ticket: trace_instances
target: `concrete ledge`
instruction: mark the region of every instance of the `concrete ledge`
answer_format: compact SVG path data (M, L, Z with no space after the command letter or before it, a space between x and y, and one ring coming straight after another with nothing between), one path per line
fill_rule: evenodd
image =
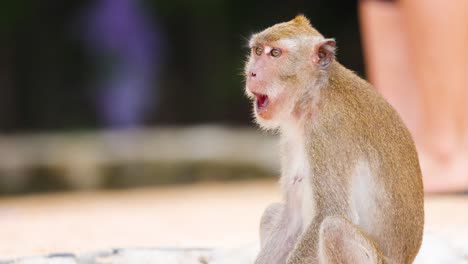
M142 248L124 249L116 249L105 251L98 251L76 255L71 253L62 253L39 257L34 257L5 261L0 261L0 264L105 264L109 263L122 264L144 264L148 263L181 264L226 264L253 263L255 255L257 251L257 247L250 247L240 250L223 250L201 249L179 249L175 248L161 249Z
M107 264L111 263L116 264L152 264L156 263L173 264L244 264L253 263L258 250L257 244L241 248L228 250L216 249L184 249L174 248L162 249L138 248L116 249L92 252L77 255L66 253L54 254L42 257L34 257L5 261L0 261L0 264ZM468 230L452 230L450 231L426 231L421 249L414 263L417 264L438 264L442 263L459 264L464 264L468 263Z

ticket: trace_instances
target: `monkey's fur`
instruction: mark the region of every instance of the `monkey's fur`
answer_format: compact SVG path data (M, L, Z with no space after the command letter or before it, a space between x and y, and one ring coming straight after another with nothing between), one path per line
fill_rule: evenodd
M290 263L412 263L420 247L424 223L422 179L416 150L409 132L394 109L367 83L335 60L335 43L333 39L326 39L312 27L305 16L299 16L291 21L275 25L253 36L250 42L252 51L245 66L247 96L252 99L257 123L264 128L277 130L281 133L282 167L281 184L284 195L283 202L270 205L265 211L260 224L261 250L255 262L259 264Z

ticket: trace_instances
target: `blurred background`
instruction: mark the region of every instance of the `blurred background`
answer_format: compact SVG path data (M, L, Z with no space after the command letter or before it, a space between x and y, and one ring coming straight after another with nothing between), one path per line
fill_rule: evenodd
M37 1L17 0L0 3L0 233L0 237L9 239L0 243L0 258L67 250L72 251L115 246L233 246L256 239L259 217L266 205L280 197L275 183L279 171L275 136L259 132L252 123L250 104L243 94L243 69L248 38L254 33L276 23L289 20L298 14L305 14L322 34L336 39L339 47L337 58L344 65L370 81L395 106L410 129L424 158L422 164L427 192L459 192L468 190L466 135L467 111L461 98L468 94L465 83L467 51L462 51L468 39L466 18L468 7L460 2L440 6L434 0L373 1L305 0L279 1L233 1L101 0ZM428 223L444 225L446 220L436 217L442 211L450 211L454 203L445 201L427 209L435 218ZM449 21L436 14L453 14ZM462 198L459 206L467 205ZM453 40L443 42L434 39Z
M334 8L339 1L293 1L286 5L280 1L275 1L252 3L248 1L136 1L122 0L70 1L66 3L50 0L39 3L19 0L2 3L2 51L1 84L2 94L0 127L5 134L19 133L87 131L111 128L146 127L166 125L188 125L211 123L234 125L250 125L249 106L242 93L242 70L246 51L246 43L251 34L275 23L288 20L302 12L312 18L313 22L325 35L334 37L347 48L340 49L339 60L359 73L364 74L355 1L348 1L339 9Z
M82 164L75 166L73 162L96 162L103 177L102 184L117 185L118 176L139 179L148 170L145 183L192 180L196 175L196 164L177 177L167 177L155 169L158 160L150 157L157 154L141 152L193 152L194 156L198 150L187 148L195 143L203 150L214 144L209 141L224 141L209 136L210 129L199 131L200 137L193 136L194 142L181 143L176 132L200 125L229 129L252 128L250 104L243 94L243 64L247 52L246 43L251 34L275 23L288 20L300 13L306 13L325 35L334 37L347 48L340 49L339 58L344 65L364 75L356 6L355 0L340 4L343 8L334 8L340 1L292 1L286 5L280 1L259 2L241 1L161 1L141 0L49 1L33 2L20 0L2 3L0 10L2 33L0 80L0 127L3 137L0 143L0 176L5 183L0 185L0 193L71 188L82 179L92 185L90 177L68 170L66 174L75 174L76 179L66 179L64 170L70 166L83 171ZM158 146L162 130L167 131L170 142ZM242 177L242 173L234 172L230 178ZM156 140L149 149L146 141ZM240 144L225 143L235 147ZM199 158L186 157L194 161ZM249 152L255 149L254 143Z

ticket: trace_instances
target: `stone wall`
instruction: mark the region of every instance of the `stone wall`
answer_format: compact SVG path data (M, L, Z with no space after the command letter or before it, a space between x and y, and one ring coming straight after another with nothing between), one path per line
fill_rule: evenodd
M21 193L25 192L70 189L105 188L120 188L156 184L162 184L208 180L219 180L240 179L273 176L278 170L276 143L275 137L251 128L236 128L216 126L198 126L194 127L174 128L167 127L139 130L109 131L100 131L84 133L18 135L10 136L0 136L0 193Z

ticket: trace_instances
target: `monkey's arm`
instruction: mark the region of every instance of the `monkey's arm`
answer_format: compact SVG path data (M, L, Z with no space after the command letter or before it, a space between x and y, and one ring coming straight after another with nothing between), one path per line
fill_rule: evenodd
M316 263L383 263L383 258L376 244L361 228L354 224L357 214L351 195L353 191L351 182L356 175L353 169L355 162L348 160L350 155L346 153L346 149L339 151L337 147L330 147L328 153L321 152L321 155L327 155L314 161L315 167L313 171L312 184L314 191L314 200L316 210L314 218L299 238L294 248L288 257L287 264ZM321 164L320 160L329 161Z
M312 167L311 183L313 190L313 198L316 211L312 220L299 238L288 258L287 264L312 263L382 263L383 258L375 242L359 227L353 223L358 215L352 201L353 177L357 176L355 168L358 162L354 157L361 155L358 144L355 138L345 135L341 135L330 129L326 135L330 140L318 139L311 148L309 153Z

